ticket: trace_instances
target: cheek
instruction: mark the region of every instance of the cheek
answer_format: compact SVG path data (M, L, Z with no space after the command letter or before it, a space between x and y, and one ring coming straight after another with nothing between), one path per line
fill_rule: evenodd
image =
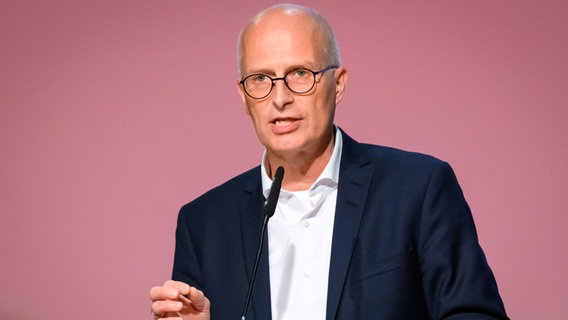
M317 106L314 111L316 112L313 115L317 121L325 125L329 123L329 122L333 122L335 110L335 100L333 96L329 95L322 95L318 101L316 102Z
M256 108L253 106L247 106L246 111L247 114L250 118L256 130L258 131L262 119L262 115L259 113L258 108Z
M249 99L246 99L245 103L246 113L248 115L254 120L254 119L259 117L259 116L258 112L260 108L259 107L254 101L250 101Z

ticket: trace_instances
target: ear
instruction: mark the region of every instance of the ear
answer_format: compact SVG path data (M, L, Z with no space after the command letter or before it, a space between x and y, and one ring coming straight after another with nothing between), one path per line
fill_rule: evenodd
M237 90L240 96L245 107L245 111L247 115L250 115L249 110L246 103L246 95L244 91L244 89L240 82L240 80L237 80L236 86L237 84Z
M334 76L336 87L336 105L340 103L342 101L346 86L348 80L348 76L347 69L344 67L339 67L339 68L335 70L335 74Z

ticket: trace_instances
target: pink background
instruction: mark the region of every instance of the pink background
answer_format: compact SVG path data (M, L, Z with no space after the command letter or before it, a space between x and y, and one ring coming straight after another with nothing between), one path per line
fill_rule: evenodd
M0 319L150 319L148 289L170 277L176 217L178 208L204 191L259 163L262 152L236 91L235 39L243 21L273 1L107 1L53 1L1 0L0 5L0 265ZM512 319L562 319L567 312L568 178L568 6L566 1L318 1L301 2L319 9L335 28L350 77L347 94L338 110L337 123L358 140L429 153L452 163L475 215L481 242L498 280L504 301Z

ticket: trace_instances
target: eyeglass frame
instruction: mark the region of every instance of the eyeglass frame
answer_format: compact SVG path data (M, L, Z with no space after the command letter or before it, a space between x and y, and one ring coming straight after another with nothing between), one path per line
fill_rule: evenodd
M287 88L292 92L296 94L304 94L310 91L315 87L316 81L316 77L318 74L322 74L329 70L339 68L339 66L332 65L320 70L316 71L303 67L293 69L289 71L282 77L274 78L266 74L261 73L257 73L251 74L245 77L239 82L242 86L245 93L251 98L257 100L264 99L270 95L275 85L275 81L282 80ZM313 77L313 82L312 86L308 89L304 91L296 91L291 88L286 81L286 77L291 73L298 70L304 70L312 73ZM261 97L253 97L247 90L245 85L245 81L249 78L253 76L257 76L259 75L264 76L271 80L271 84L270 89L267 94Z

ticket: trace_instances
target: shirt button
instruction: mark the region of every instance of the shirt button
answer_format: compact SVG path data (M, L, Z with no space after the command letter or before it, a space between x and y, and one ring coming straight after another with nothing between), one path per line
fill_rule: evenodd
M304 277L305 278L309 278L310 277L309 273L305 272L303 273Z
M310 227L310 225L309 221L304 221L304 227L306 228Z

